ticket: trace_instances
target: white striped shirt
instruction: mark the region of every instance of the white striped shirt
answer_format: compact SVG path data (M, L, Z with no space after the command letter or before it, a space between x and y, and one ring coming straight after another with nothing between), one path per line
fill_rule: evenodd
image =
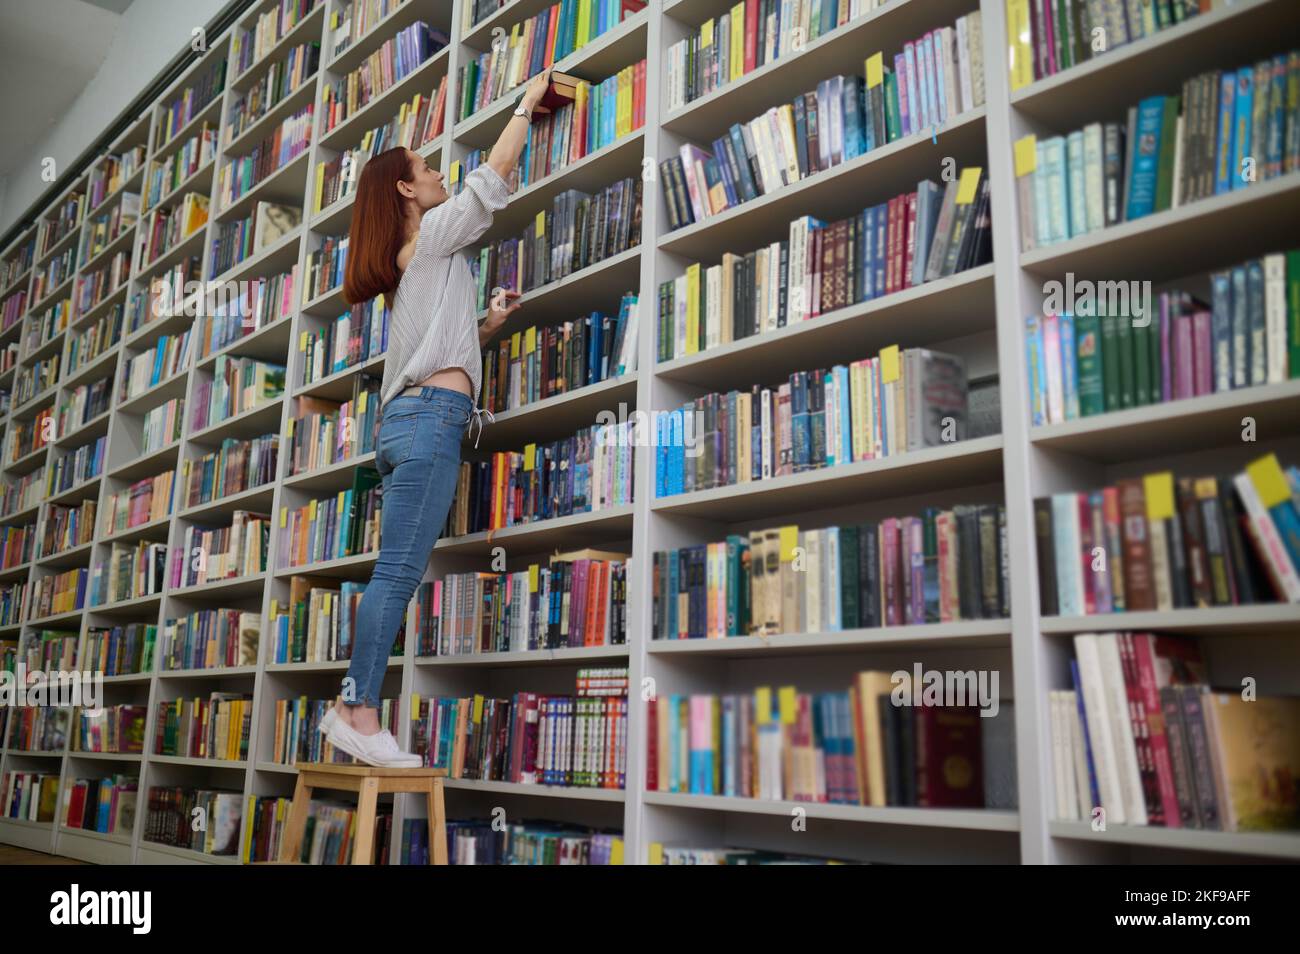
M507 183L485 163L466 174L463 191L423 214L413 256L402 275L392 305L384 373L381 385L381 407L407 387L418 384L435 372L450 367L464 368L473 383L473 402L477 405L481 385L482 363L477 321L477 297L473 275L461 250L481 236L492 223L492 213L504 207L509 196Z

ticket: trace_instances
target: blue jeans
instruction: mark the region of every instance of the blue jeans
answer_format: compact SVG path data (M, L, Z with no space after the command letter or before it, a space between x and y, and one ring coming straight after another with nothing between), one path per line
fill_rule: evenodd
M419 395L397 396L384 405L376 448L376 468L382 479L382 505L379 554L371 579L358 603L350 665L344 683L344 703L378 707L388 661L408 604L422 578L432 550L446 522L458 479L462 439L474 409L472 398L453 389L424 386Z

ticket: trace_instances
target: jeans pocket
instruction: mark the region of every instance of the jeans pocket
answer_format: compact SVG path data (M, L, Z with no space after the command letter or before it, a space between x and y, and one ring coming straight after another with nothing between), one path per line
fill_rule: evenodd
M417 416L403 416L392 418L386 418L381 424L376 452L377 469L383 474L385 468L391 472L410 457L412 445L418 420ZM377 466L382 463L383 467Z

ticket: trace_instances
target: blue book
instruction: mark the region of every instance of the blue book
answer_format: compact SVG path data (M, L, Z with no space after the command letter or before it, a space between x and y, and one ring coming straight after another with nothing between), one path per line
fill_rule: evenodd
M875 208L876 222L874 253L874 273L873 286L877 296L883 295L885 287L886 257L886 239L888 220L888 203L881 203Z
M1128 199L1125 220L1131 220L1151 214L1155 209L1159 156L1164 108L1164 96L1153 96L1140 101L1138 108L1136 138L1133 151L1133 160L1128 190Z
M1235 154L1234 140L1235 122L1234 98L1236 87L1236 73L1224 72L1221 77L1217 129L1218 146L1216 160L1215 195L1233 190L1232 179L1234 172L1232 165Z
M838 410L838 425L841 438L843 463L848 463L854 461L852 438L850 399L850 383L848 369L846 365L838 365L832 370L839 384L840 403Z
M1236 77L1232 163L1230 173L1233 190L1242 188L1249 184L1243 175L1245 158L1253 156L1257 167L1257 173L1263 173L1258 168L1262 156L1252 154L1252 115L1254 99L1254 72L1252 67L1243 67L1237 71Z
M1045 407L1045 388L1043 372L1045 358L1041 324L1041 319L1034 313L1026 319L1025 339L1027 376L1031 410L1031 426L1040 426L1046 422Z
M914 258L912 285L923 285L928 255L919 251L930 249L942 202L943 192L937 184L930 180L922 180L917 186L917 205L915 233L915 247L918 251Z
M1212 315L1211 324L1212 344L1213 390L1217 392L1231 390L1233 386L1232 290L1230 273L1225 271L1211 274L1211 290Z
M1231 271L1232 291L1231 300L1232 368L1232 388L1246 387L1250 382L1250 350L1251 340L1249 322L1247 271L1244 265L1234 267Z
M1084 611L1079 598L1081 588L1079 578L1081 568L1079 563L1080 543L1078 528L1078 503L1075 493L1058 493L1051 496L1053 532L1059 608L1059 615L1067 617L1081 615Z
M871 300L876 296L875 287L875 252L876 230L876 209L872 207L863 210L862 247L862 280L860 300L865 301Z
M1284 166L1284 147L1286 123L1287 69L1286 56L1274 56L1271 68L1267 127L1264 148L1266 160L1266 173L1264 177L1271 178L1282 173ZM1257 95L1263 95L1262 91L1257 91Z
M742 191L749 201L758 196L758 191L754 181L745 146L743 130L740 124L733 124L729 131L732 147L735 153L740 175Z
M860 111L860 97L859 89L863 84L862 78L851 75L844 77L842 85L843 147L843 159L847 161L868 151L863 135L864 119Z
M810 450L811 442L807 395L807 372L796 372L790 378L790 404L792 439L792 452L794 471L799 473L810 468Z
M1063 371L1062 379L1065 414L1067 421L1080 417L1074 316L1068 312L1059 316L1058 320Z
M1082 684L1076 659L1071 659L1070 663L1072 683L1076 697L1079 718L1082 728L1082 736L1084 745L1089 781L1089 786L1091 805L1095 807L1100 807L1101 803L1092 751L1090 742ZM1088 820L1091 821L1091 811L1087 811Z
M712 142L714 154L717 159L718 170L729 207L740 204L740 197L732 182L730 164L727 158L726 139L717 139Z

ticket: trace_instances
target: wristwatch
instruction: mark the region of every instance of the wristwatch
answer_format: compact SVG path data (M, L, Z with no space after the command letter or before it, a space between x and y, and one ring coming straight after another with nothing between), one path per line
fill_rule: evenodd
M531 112L523 106L526 91L520 94L516 102L516 107L513 111L513 115L517 116L521 116L527 119L531 120Z

